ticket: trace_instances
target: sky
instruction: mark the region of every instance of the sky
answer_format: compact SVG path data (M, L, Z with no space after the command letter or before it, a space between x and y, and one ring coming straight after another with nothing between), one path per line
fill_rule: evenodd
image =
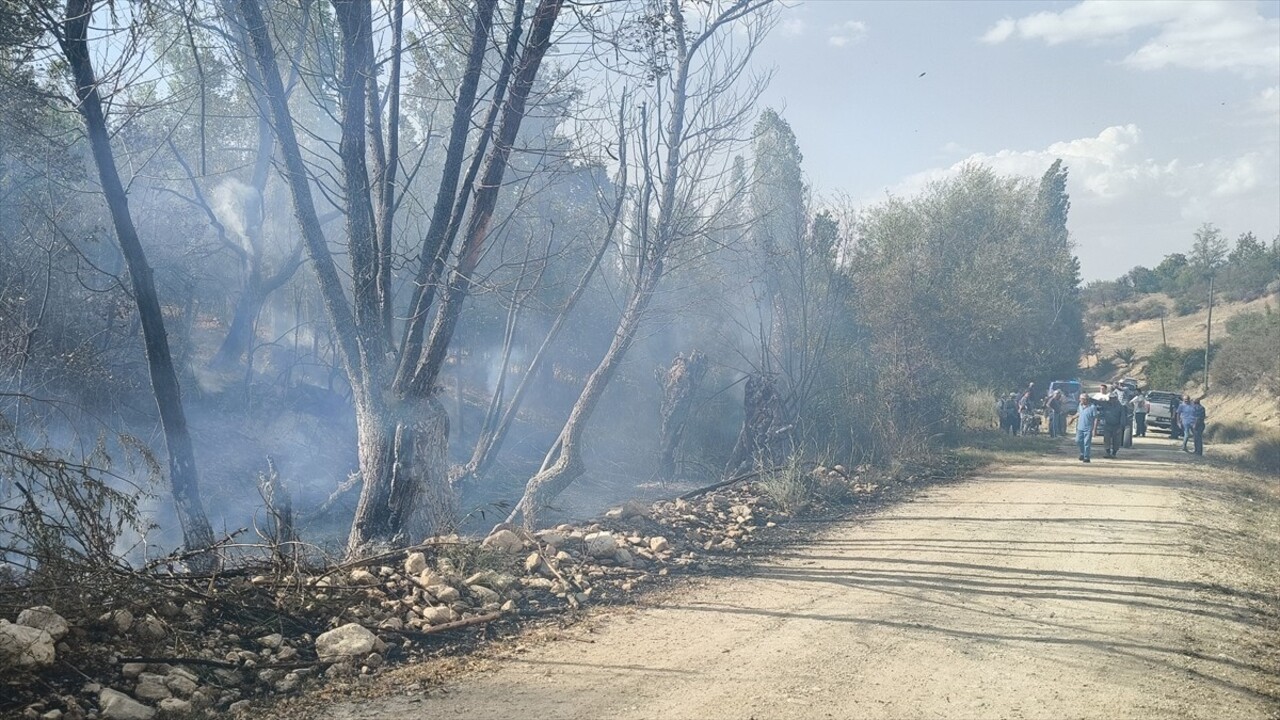
M1155 266L1167 253L1188 251L1197 228L1210 221L1232 240L1247 230L1269 242L1280 230L1280 0L1148 0L1061 2L965 2L811 0L789 4L756 56L755 65L775 71L761 104L781 110L798 137L811 187L818 198L872 204L890 195L907 196L975 161L1001 172L1039 178L1056 157L1069 168L1070 227L1085 280L1117 278L1136 265Z

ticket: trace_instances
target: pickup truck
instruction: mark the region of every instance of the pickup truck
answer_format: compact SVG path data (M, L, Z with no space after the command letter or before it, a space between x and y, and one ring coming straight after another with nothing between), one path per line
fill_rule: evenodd
M1152 390L1147 393L1147 399L1150 404L1150 410L1146 419L1146 424L1149 430L1159 429L1163 432L1171 434L1172 430L1175 410L1181 399L1176 392Z

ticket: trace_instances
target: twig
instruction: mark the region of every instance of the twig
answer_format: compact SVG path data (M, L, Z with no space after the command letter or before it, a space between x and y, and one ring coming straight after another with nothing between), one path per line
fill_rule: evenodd
M500 612L496 612L434 626L428 629L419 631L415 630L402 630L380 629L382 631L416 638L427 637L449 631L487 623L500 619L504 615Z

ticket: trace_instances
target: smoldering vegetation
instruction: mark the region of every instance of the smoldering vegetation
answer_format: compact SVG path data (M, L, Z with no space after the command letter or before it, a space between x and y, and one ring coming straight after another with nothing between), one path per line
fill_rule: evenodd
M1084 341L1076 264L1067 230L1066 168L1057 162L1040 178L1002 177L983 167L868 208L812 196L804 177L802 143L779 112L755 105L767 76L751 68L751 52L773 25L771 3L739 0L697 4L639 1L578 8L550 0L301 4L249 0L129 6L20 0L3 3L0 73L0 560L10 582L55 563L208 565L258 558L279 539L283 508L298 551L317 563L509 522L536 527L593 515L627 497L655 500L746 473L813 463L895 466L921 462L960 433L961 397L1072 373ZM175 379L181 398L162 392L166 371Z

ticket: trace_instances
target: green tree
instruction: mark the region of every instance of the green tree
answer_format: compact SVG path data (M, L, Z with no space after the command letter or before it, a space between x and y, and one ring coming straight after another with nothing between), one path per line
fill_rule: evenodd
M1228 249L1227 241L1223 236L1220 229L1211 223L1204 223L1194 234L1194 240L1189 260L1191 265L1201 277L1207 278L1215 274L1227 257Z

